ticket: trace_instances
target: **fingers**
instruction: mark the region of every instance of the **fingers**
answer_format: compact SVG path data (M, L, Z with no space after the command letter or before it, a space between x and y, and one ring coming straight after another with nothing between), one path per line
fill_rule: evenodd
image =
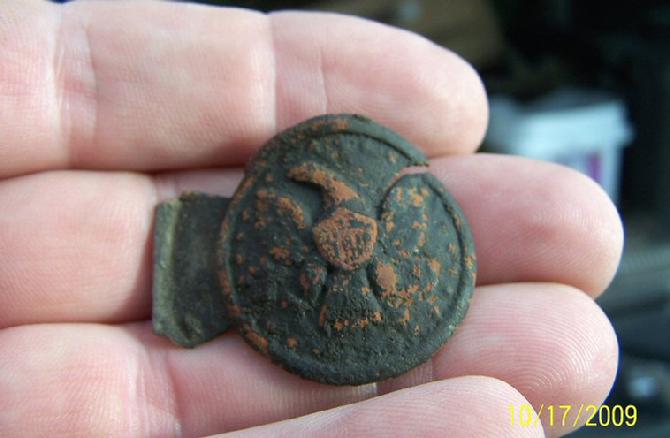
M127 436L129 430L143 436L200 435L230 431L290 418L360 400L405 386L412 377L357 387L332 387L305 381L280 369L247 346L238 335L231 333L192 350L180 349L149 333L149 323L136 323L125 327L84 324L56 324L16 327L0 331L0 394L0 424L5 424L9 437L15 429L30 435L43 435L46 431L77 432L82 435ZM540 404L600 403L607 394L616 372L616 339L609 322L594 302L579 291L551 284L488 286L477 291L470 311L457 333L431 361L414 372L413 384L477 374L491 376L509 383L538 409ZM458 412L484 424L492 416L490 427L506 428L510 421L500 422L499 409L508 413L509 405L523 400L500 398L505 404L492 411L496 398L483 389L482 399L475 390ZM459 390L451 388L436 396L438 406L453 389L459 395L453 401L462 401ZM556 427L547 431L551 435L569 429ZM395 409L409 409L405 404Z
M262 358L233 333L193 350L180 349L151 334L149 324L142 323L127 328L88 324L29 325L0 331L0 385L3 395L0 399L0 421L7 436L77 435L82 436L198 436L256 425L364 399L374 394L374 386L352 387L327 387L292 376Z
M0 266L0 327L36 322L61 321L124 321L147 318L150 312L151 236L153 209L159 198L171 197L189 189L231 195L241 176L238 170L175 173L154 179L134 174L82 172L56 172L13 179L0 184L0 202L10 214L0 215L0 245L6 258ZM603 192L587 179L571 171L545 163L498 156L477 155L435 161L432 168L458 200L472 226L479 260L479 284L521 281L548 281L570 284L597 296L610 281L620 257L622 234L619 218Z
M582 289L592 296L598 296L608 285L616 272L623 247L623 229L617 210L603 190L589 178L571 169L549 163L502 155L478 154L474 156L455 157L433 160L430 170L439 177L461 205L472 227L478 256L478 284L485 284L524 281L542 281L563 283Z
M3 141L0 147L0 177L52 168L157 169L239 165L271 135L310 116L327 112L360 112L390 126L433 156L450 152L474 151L483 135L487 119L485 94L476 73L462 59L414 34L353 17L311 13L283 13L269 16L241 9L215 8L166 2L80 2L59 6L44 2L0 2L0 66L0 124Z
M232 438L318 436L323 438L349 436L354 437L376 436L393 437L419 437L438 436L461 437L544 437L540 427L521 427L511 424L506 406L517 406L528 403L514 388L498 380L477 376L456 378L406 389L384 396L295 419L288 420L224 435Z
M239 181L240 171L205 171L156 179L130 173L56 172L16 178L0 184L0 202L6 202L8 215L0 215L0 245L9 261L0 265L0 308L0 327L35 322L60 321L120 321L146 318L150 314L151 292L151 237L154 208L161 197L171 197L187 189L214 192L223 189L223 194L230 195Z
M599 406L608 394L616 375L618 350L616 336L607 318L598 306L580 291L563 286L544 284L511 284L482 287L476 294L463 327L432 362L433 373L441 378L471 374L491 376L508 382L522 393L539 412L541 404L545 406L541 420L548 436L559 436L574 429L573 424L584 424L586 417L577 422L576 414L580 405L592 404ZM550 405L570 405L575 409L565 421L550 421L546 407Z

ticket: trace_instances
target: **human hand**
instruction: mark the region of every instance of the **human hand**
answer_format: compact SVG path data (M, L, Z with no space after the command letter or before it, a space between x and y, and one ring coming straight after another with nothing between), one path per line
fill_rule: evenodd
M614 274L622 248L622 231L617 213L602 190L584 176L555 165L507 156L473 154L486 126L486 97L475 72L456 56L415 35L352 17L291 12L267 16L242 10L153 2L81 2L59 6L37 1L0 2L0 271L0 436L195 436L239 430L241 436L451 436L541 436L543 428L510 425L509 406L601 403L616 374L617 345L610 323L592 299L602 292ZM431 171L441 179L460 204L472 226L480 265L477 291L463 325L434 359L398 379L356 387L333 387L305 381L278 368L252 350L236 335L225 335L194 350L178 348L151 333L151 231L154 205L187 189L230 195L242 176L239 168L256 148L276 132L318 113L364 113L401 134L432 157ZM572 420L565 426L544 427L549 436L571 431Z

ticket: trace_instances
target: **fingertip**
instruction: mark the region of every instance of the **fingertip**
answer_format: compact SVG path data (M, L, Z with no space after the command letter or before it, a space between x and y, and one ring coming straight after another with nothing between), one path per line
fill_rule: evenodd
M599 406L608 394L616 375L618 351L617 340L609 320L596 303L582 291L565 285L543 283L518 283L479 287L474 296L471 308L463 324L446 346L433 360L433 371L436 378L448 379L469 374L483 374L508 382L521 392L537 411L543 411L542 420L547 434L554 435L567 433L579 425L574 416L581 406L592 405ZM571 419L558 421L548 418L547 407L562 405L574 408Z
M621 256L623 241L622 225L617 210L603 189L591 179L572 169L552 163L513 156L492 154L477 154L473 156L450 157L431 161L431 171L442 180L461 206L472 227L479 261L478 284L489 284L528 281L565 283L581 289L593 297L602 293L614 276Z
M430 156L472 152L479 146L487 125L487 102L486 93L478 74L471 65L454 53L417 34L358 17L335 14L300 12L281 12L272 14L277 80L278 126L287 127L313 115L323 113L362 113L391 128L425 151Z

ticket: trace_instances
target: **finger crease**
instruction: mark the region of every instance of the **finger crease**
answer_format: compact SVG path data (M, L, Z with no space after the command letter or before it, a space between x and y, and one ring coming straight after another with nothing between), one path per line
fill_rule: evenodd
M322 89L324 106L323 111L324 114L328 114L330 106L329 99L329 94L327 82L327 78L323 49L321 45L318 45L317 47L319 62L319 75L320 85Z
M169 352L167 352L161 355L164 362L164 368L166 371L166 390L168 395L167 410L171 415L174 422L173 431L175 436L182 436L183 432L182 421L182 412L177 393L176 375L174 365Z
M278 117L278 70L276 46L276 41L273 20L271 15L265 15L268 29L270 49L272 59L271 63L272 69L271 77L273 82L271 89L273 102L271 106L273 113L271 118L273 123L271 132L276 132L279 126Z
M52 90L53 94L55 126L58 130L58 137L61 143L60 147L64 155L66 164L70 159L69 145L71 141L71 133L69 128L71 125L67 112L68 108L68 103L65 97L65 88L64 55L65 45L63 44L64 18L63 8L58 7L53 9L56 15L57 24L54 41L52 59Z
M90 25L86 22L83 26L85 45L88 57L88 68L92 94L92 104L94 107L92 112L91 129L92 134L90 142L93 146L97 144L98 134L98 129L99 111L100 107L99 102L99 87L97 75L96 65L94 58L92 47L90 29ZM77 157L71 156L70 165L73 165ZM71 144L70 150L74 150Z

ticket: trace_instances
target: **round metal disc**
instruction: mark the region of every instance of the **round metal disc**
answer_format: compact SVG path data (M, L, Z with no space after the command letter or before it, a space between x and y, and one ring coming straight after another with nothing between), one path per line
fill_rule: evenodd
M404 167L425 165L425 157L398 135L364 117L351 115L315 117L274 137L255 156L229 206L222 227L219 251L220 279L229 316L235 320L245 340L286 369L312 380L334 384L361 384L397 376L427 360L447 340L466 313L475 281L476 263L472 237L463 214L439 181L429 174L398 175Z

